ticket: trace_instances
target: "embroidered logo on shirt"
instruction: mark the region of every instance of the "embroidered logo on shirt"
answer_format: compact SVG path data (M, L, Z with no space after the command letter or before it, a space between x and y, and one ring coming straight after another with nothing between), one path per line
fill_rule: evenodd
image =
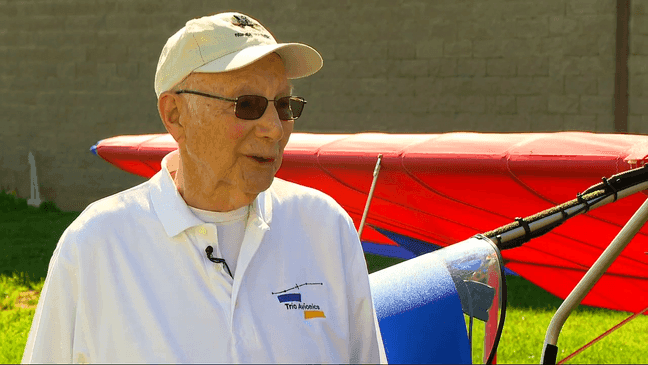
M310 285L323 285L323 283L304 283L302 284L298 284L291 288L277 292L272 292L273 295L277 295L278 301L286 307L286 310L296 310L303 311L304 315L304 319L319 318L327 318L318 304L310 303L310 304L302 302L302 294L298 292L296 293L288 293L295 290L298 291L300 287Z

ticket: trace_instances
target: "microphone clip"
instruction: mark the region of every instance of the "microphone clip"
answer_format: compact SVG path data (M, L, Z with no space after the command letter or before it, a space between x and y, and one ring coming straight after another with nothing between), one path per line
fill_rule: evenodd
M216 258L212 256L213 252L213 247L211 246L207 246L205 250L208 259L213 262L215 263L219 263L223 264L229 275L233 278L233 276L228 265L225 260L226 259L220 258Z

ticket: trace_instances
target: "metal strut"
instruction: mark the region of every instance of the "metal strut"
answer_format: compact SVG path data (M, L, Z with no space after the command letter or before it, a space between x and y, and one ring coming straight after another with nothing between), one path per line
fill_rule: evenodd
M577 194L577 198L570 201L525 218L516 218L514 222L482 234L494 241L500 250L518 247L533 238L539 237L561 224L566 220L579 214L585 213L591 210L646 189L648 189L648 164L646 166L614 175L608 179L603 178L601 183L594 185L583 192Z
M373 195L377 180L381 165L382 155L383 154L379 154L375 168L373 174L373 179L372 183L367 200L363 214L359 228L358 233L359 238L362 240L362 232L367 218L368 212Z
M646 200L630 219L610 244L583 277L572 291L563 302L552 319L547 330L543 350L541 364L556 364L557 346L557 342L560 331L567 318L574 308L579 305L582 300L637 233L648 220L648 200Z

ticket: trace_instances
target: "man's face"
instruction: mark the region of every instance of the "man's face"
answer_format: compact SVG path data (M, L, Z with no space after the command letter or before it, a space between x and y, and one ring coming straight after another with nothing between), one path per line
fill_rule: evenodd
M202 186L216 188L223 187L237 189L247 194L258 194L268 188L281 164L283 151L293 129L293 121L283 121L279 119L272 99L290 95L291 89L282 60L274 53L256 62L241 69L223 73L193 73L182 85L183 89L198 91L234 99L243 95L256 95L263 96L270 100L263 116L256 120L243 120L236 117L234 103L191 94L179 94L184 101L179 121L185 131L178 141L184 167L187 171L201 180Z

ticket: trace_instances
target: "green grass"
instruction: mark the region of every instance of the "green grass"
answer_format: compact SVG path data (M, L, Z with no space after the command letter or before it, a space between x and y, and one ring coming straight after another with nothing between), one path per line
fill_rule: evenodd
M44 283L44 278L38 281L32 281L25 275L15 273L11 275L0 275L0 308L0 363L19 363L25 346L38 298L37 293L39 293Z
M0 191L0 263L0 363L20 363L40 291L44 283L50 258L63 231L80 214L76 212L61 212L52 202L44 202L39 208L27 206L25 199L20 199L13 194Z
M47 204L38 208L28 207L24 201L1 191L0 196L0 246L2 250L0 257L0 339L0 363L20 363L34 312L34 307L43 284L50 258L63 231L80 213L59 212L53 204ZM508 276L508 308L506 321L498 353L497 363L539 363L546 329L553 314L562 301L522 278ZM604 339L573 359L570 363L648 363L648 353L645 348L648 341L648 316L641 316ZM566 322L558 341L559 360L627 317L627 313L581 306ZM483 322L474 321L473 359L475 363L480 363L483 343ZM373 272L398 263L403 260L387 258L366 254L369 271Z
M540 361L545 334L552 317L563 301L521 277L507 276L508 288L508 305L507 314L498 352L498 363L536 364ZM570 360L567 364L599 364L603 363L628 364L648 364L648 353L645 348L648 343L648 316L640 316L614 332ZM579 306L568 318L558 339L558 362L632 314L585 306ZM482 321L473 321L473 362L482 359L484 326Z

